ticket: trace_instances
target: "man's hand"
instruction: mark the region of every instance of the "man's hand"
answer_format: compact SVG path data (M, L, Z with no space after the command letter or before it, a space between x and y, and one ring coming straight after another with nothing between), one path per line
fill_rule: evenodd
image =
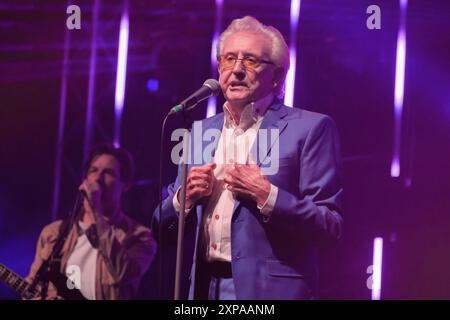
M261 169L255 164L234 164L231 169L227 170L224 181L227 185L227 189L233 193L235 197L240 196L254 200L259 207L262 207L266 201L270 193L270 183L267 178L261 174Z
M85 179L81 185L80 184L79 190L89 199L90 203L86 202L89 200L85 199L84 198L85 209L93 215L93 218L95 218L95 214L102 214L103 209L101 203L101 188L99 183L88 184L88 183ZM91 212L92 208L94 211L95 212ZM92 205L93 209L91 206Z
M191 168L187 177L186 196L186 208L190 208L200 199L211 195L216 178L213 171L217 165L214 163L204 165ZM180 196L181 192L178 192L178 200L180 203Z

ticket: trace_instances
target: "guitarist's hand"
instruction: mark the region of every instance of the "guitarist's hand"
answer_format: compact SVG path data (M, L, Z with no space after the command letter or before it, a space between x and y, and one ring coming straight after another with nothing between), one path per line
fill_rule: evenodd
M82 192L85 197L83 203L86 215L85 219L84 219L86 223L90 224L95 223L97 219L96 215L103 215L103 210L101 202L101 198L102 194L100 184L96 182L89 184L85 179L82 184L79 186L79 190Z
M105 207L102 201L102 197L104 196L103 187L99 182L88 183L86 180L80 185L79 189L88 197L84 199L84 204L85 214L83 218L83 222L90 225L95 223L98 236L108 232L111 228L105 217Z
M22 300L60 300L64 300L64 298L58 295L57 290L53 287L53 283L48 285L52 287L50 289L47 293L47 296L43 299L41 295L42 289L42 287L39 283L36 287L36 291L34 295L30 292L28 291L21 296ZM30 284L31 284L28 280L26 281Z

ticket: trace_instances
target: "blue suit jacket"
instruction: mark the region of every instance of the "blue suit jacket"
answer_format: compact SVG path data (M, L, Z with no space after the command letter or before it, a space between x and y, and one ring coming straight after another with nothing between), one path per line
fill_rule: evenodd
M279 168L276 174L267 176L270 182L278 187L278 193L274 209L269 217L264 217L253 202L248 200L236 201L231 224L232 269L237 299L307 299L316 297L317 291L318 259L318 250L322 244L334 242L341 237L342 218L340 205L342 193L340 173L340 156L338 134L333 120L328 116L285 106L276 99L264 117L260 129L279 129L278 141L269 141L273 148L276 142L279 147ZM202 204L198 204L189 214L186 220L184 272L185 286L184 297L187 297L187 288L190 287L189 297L193 298L197 274L198 250L200 223L203 212ZM172 202L174 194L180 185L180 170L175 183L169 186L169 195L162 203L162 220L157 208L154 215L154 227L162 221L162 232L177 232L177 215L174 210ZM222 129L225 114L222 113L201 121L203 130L211 128ZM195 124L191 136L191 155L197 158L209 142L199 143ZM217 146L218 139L212 143L212 154ZM272 156L270 147L267 152L267 157Z

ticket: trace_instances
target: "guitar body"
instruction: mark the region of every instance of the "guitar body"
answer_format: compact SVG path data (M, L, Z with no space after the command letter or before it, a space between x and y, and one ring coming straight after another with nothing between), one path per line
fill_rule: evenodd
M30 290L30 284L23 278L2 264L0 264L0 280L22 296L23 298L28 299L38 298L42 292L36 289ZM51 282L55 286L57 290L58 296L65 300L87 300L82 294L80 290L74 288L74 284L70 286L74 289L69 288L68 284L72 282L64 275L57 271L52 270L47 273L44 280Z
M51 271L47 273L46 280L51 282L55 286L57 290L58 296L62 297L65 300L87 300L82 294L80 290L76 288L74 283L64 275L57 271ZM69 282L71 285L72 290L68 287Z

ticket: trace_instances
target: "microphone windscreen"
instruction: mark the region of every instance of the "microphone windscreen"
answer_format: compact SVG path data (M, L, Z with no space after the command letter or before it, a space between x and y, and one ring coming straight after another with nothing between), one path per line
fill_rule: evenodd
M220 90L220 86L219 82L215 79L207 79L204 83L203 85L209 87L212 91L212 95L216 96L219 94Z

